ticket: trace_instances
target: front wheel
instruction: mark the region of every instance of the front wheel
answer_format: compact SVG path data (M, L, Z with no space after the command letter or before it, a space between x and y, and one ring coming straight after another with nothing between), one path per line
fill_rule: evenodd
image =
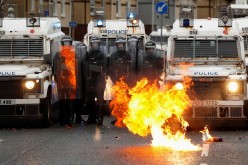
M46 128L47 127L53 124L52 119L52 111L51 96L51 92L50 87L47 94L47 97L42 101L41 106L41 111L43 115L43 124Z

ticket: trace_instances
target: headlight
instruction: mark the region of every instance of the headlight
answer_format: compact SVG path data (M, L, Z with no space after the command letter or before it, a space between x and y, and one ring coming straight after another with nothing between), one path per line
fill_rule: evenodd
M179 82L175 84L175 88L178 90L183 90L183 84L180 82Z
M227 95L241 95L245 94L245 84L244 86L245 81L241 80L229 80L225 83L227 83L226 86L227 91Z
M137 19L133 19L132 22L132 24L137 24L138 22L138 20Z
M238 83L234 81L233 82L229 82L227 86L228 90L231 92L237 92L238 88Z
M26 81L25 83L25 87L28 89L33 89L35 86L35 82L33 81Z
M26 93L41 93L41 83L42 83L41 79L24 79L23 82L23 92Z

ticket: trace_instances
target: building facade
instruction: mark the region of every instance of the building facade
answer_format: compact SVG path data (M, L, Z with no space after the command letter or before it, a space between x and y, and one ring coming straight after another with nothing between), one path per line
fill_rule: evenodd
M76 40L82 40L84 35L87 31L87 25L89 21L93 19L97 11L103 11L106 19L117 19L126 18L126 13L129 8L136 8L138 13L139 18L144 22L146 29L146 33L149 35L151 31L152 31L161 26L172 25L175 20L179 17L180 6L194 6L194 14L195 18L199 18L216 17L218 13L217 6L220 5L226 5L232 3L234 3L233 0L5 0L5 6L8 6L8 4L15 4L19 6L16 12L19 17L24 17L26 14L26 12L40 12L44 16L56 16L61 20L62 24L62 30L67 34L72 36ZM155 8L156 4L161 1L165 1L168 5L168 12L162 15L158 14Z

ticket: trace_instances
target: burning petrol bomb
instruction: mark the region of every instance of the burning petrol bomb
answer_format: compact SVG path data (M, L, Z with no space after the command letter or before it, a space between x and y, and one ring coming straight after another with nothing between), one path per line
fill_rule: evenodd
M117 121L115 125L121 127L126 126L131 133L137 134L143 137L151 134L153 139L152 142L152 146L162 146L177 150L199 150L200 147L193 145L190 140L185 137L185 131L188 125L188 123L183 118L184 111L191 106L191 103L188 96L186 92L189 87L190 81L186 78L183 83L183 88L179 90L175 86L171 85L165 85L164 90L161 90L156 82L150 83L146 77L137 82L135 86L131 88L125 83L123 79L117 82L113 89L114 96L112 101L110 103L112 110L112 115L116 117Z

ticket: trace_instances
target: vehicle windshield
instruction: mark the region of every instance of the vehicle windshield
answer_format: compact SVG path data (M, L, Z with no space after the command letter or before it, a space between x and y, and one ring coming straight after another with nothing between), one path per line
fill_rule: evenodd
M155 42L162 42L160 41L167 43L168 41L168 36L162 36L164 37L158 36L150 36L150 40L151 40Z
M233 39L231 40L187 40L175 39L175 43L174 56L176 58L195 58L199 57L204 58L238 58L239 56L238 49L238 45L237 41Z

